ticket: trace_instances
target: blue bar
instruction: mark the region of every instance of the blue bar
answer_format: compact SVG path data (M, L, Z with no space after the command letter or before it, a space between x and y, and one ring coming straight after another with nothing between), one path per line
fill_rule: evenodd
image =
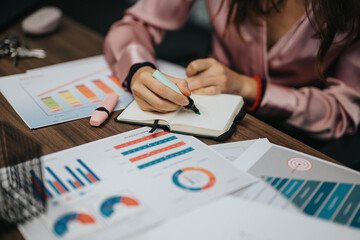
M156 164L170 159L181 155L185 154L194 150L194 148L190 147L189 148L173 153L160 158L154 160L145 164L141 165L138 166L139 169L142 169Z
M84 173L81 169L77 168L77 170L88 182L92 184L93 183Z
M30 174L34 177L35 181L39 184L39 186L43 188L47 195L49 195L49 197L53 198L53 196L48 190L43 183L36 174L33 170L30 170Z
M359 208L355 216L350 224L350 226L358 228L360 228L360 208Z
M53 185L53 183L49 180L47 180L48 184L53 188L58 195L61 195L60 191L57 189L55 185Z
M85 186L83 182L75 175L77 174L73 174L75 173L67 166L65 166L65 168L78 182L83 186Z
M281 178L275 178L271 183L272 186L275 186L278 182L280 179Z
M302 184L304 181L305 180L293 179L292 179L284 189L282 192L283 195L289 199L292 197L292 196Z
M68 179L68 183L75 189L77 189L77 188L70 179L69 181Z
M93 176L97 181L101 181L100 180L92 171L82 160L78 159L77 160L92 176L93 174Z
M288 180L289 179L286 178L282 179L276 188L278 190L279 190L285 185Z
M320 183L320 181L311 181L312 180L305 182L305 183L294 198L293 201L294 204L300 208L302 207L302 206L309 198L313 193Z
M323 208L318 216L320 218L329 220L337 209L338 209L339 206L344 199L347 194L350 190L354 184L340 183Z
M325 200L329 195L336 185L336 183L332 182L324 182L320 187L313 197L304 209L304 213L308 214L309 215L314 215L316 212L318 210Z
M270 182L273 178L274 177L267 177L266 182Z
M131 149L127 151L122 152L121 154L125 156L145 149L156 146L166 143L173 140L177 139L177 137L176 136L172 136L158 141L141 146L137 147L138 148Z
M55 181L58 181L61 186L68 192L69 191L68 189L63 183L52 170L48 167L46 167L46 168L51 175L57 180Z
M360 201L360 185L356 185L353 189L344 203L340 210L336 216L334 220L334 222L345 224L348 222L352 214L356 209Z

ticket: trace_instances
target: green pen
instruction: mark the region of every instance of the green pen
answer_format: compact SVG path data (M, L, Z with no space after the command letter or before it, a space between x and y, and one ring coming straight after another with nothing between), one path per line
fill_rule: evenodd
M157 69L152 75L152 77L156 79L165 85L169 87L173 90L183 95L175 83L174 83L168 78L159 71ZM187 97L189 101L189 104L185 106L184 107L193 111L197 114L200 115L200 111L198 109L195 105L193 100L189 97Z

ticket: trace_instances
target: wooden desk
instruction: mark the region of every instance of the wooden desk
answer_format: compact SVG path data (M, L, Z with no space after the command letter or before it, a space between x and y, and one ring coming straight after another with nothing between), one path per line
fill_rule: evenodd
M29 69L35 68L82 58L98 55L102 53L102 45L103 37L70 19L65 17L62 21L60 29L55 33L45 37L32 38L21 34L20 23L16 24L0 34L1 39L7 34L14 33L19 34L21 41L27 43L29 48L42 48L46 50L48 54L46 58L42 60L38 59L21 59L17 67L12 66L12 61L6 58L0 59L0 76L5 76L18 73L22 73ZM43 154L47 154L62 150L137 128L136 126L116 123L114 119L118 112L113 113L109 119L99 128L89 126L89 118L82 119L34 130L30 130L6 100L3 95L0 95L0 120L9 122L20 130L38 141L43 146ZM336 161L255 118L248 114L237 128L236 133L227 142L260 138L267 138L273 143L319 157L336 163ZM7 234L0 236L1 239L22 239L21 234L16 230L10 230ZM209 144L214 144L218 142L207 139L200 139Z

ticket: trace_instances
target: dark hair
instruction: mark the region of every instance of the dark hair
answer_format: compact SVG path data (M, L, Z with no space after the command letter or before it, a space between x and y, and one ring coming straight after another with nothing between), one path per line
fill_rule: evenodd
M316 59L315 68L320 79L324 84L325 80L323 66L323 61L328 50L333 43L337 44L345 48L360 39L360 0L304 0L306 13L315 31L315 37L320 38L320 44ZM259 24L258 18L267 14L273 10L280 11L286 0L269 0L271 4L269 8L265 8L262 0L230 0L228 15L226 21L224 34L231 23L235 25L238 32L241 38L239 27L247 18L252 24L257 25ZM335 43L334 39L337 33L343 33L345 34L342 40ZM315 19L310 20L309 16L310 12L311 8ZM221 9L225 0L222 0L218 13Z

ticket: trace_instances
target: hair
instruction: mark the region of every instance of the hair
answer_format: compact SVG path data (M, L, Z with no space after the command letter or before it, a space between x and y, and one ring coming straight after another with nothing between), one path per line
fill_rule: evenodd
M317 53L315 65L315 70L322 83L325 83L325 79L323 67L323 62L328 50L333 43L345 48L356 42L360 39L360 0L304 0L306 13L311 24L315 31L314 37L320 39L320 45ZM280 12L286 0L269 0L270 2L269 7L265 7L262 0L230 0L229 7L224 34L225 34L230 24L234 24L241 39L240 25L246 20L249 20L252 25L259 25L259 17L266 16L269 12L274 11ZM344 37L338 42L334 42L335 36L339 33L344 34ZM225 1L226 0L222 0L218 12L219 13ZM310 11L312 11L314 18L310 20Z

